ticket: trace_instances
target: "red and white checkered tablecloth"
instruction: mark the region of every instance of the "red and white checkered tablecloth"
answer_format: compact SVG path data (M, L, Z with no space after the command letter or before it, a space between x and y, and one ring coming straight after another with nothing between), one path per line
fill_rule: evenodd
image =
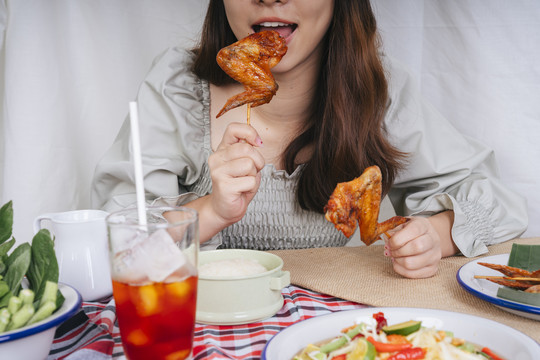
M284 305L278 313L272 317L265 320L249 324L229 326L219 326L196 324L193 354L194 360L213 359L220 359L249 360L260 359L261 353L267 341L279 331L292 324L305 319L338 311L362 308L367 306L290 285L283 289ZM118 325L117 327L114 300L107 303L83 303L82 310L60 326L57 330L48 360L56 359L75 360L83 359L88 360L122 359L124 355Z

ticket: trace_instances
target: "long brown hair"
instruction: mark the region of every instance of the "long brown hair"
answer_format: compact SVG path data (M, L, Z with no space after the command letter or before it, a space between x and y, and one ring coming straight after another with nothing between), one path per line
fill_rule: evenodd
M386 138L384 126L384 117L389 98L384 68L379 57L379 40L375 18L369 0L335 0L333 18L324 40L325 44L317 88L304 129L288 146L283 154L286 169L290 174L297 166L296 159L299 152L307 147L312 150L310 159L306 162L298 183L297 198L302 208L321 212L337 183L351 180L361 174L367 166L379 165L383 178L383 194L387 193L403 164L406 154L393 147ZM219 68L215 59L219 50L237 40L228 24L222 0L211 0L203 28L200 45L196 50L197 55L193 70L198 76L218 85L235 82Z

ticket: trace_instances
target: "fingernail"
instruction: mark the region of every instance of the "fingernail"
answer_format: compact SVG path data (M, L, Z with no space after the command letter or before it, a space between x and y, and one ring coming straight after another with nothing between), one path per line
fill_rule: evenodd
M255 141L257 146L260 147L264 147L262 139L258 136L257 136Z
M388 257L390 256L390 254L388 250L385 250L384 253L385 256Z

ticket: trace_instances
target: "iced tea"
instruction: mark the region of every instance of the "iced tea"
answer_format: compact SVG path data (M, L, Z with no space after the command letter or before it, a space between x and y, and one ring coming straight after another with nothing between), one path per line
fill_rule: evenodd
M144 360L153 359L176 360L190 359L193 341L196 306L197 276L190 276L182 281L155 283L137 286L128 284L113 280L113 290L121 336L126 357L130 360Z

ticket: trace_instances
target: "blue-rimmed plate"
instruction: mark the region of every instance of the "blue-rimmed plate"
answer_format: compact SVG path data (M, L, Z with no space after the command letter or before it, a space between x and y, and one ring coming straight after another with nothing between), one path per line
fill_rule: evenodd
M315 343L333 338L344 328L360 322L373 322L373 313L383 312L389 324L393 324L410 320L420 320L424 326L437 328L453 332L456 337L462 338L479 345L488 347L506 359L518 360L536 360L540 351L540 344L530 337L508 326L495 321L467 314L441 310L416 308L381 307L377 308L367 308L342 311L315 317L296 323L282 330L270 339L263 350L262 355L262 360L290 360L306 346L311 343Z
M478 262L482 262L496 264L507 265L510 254L500 254L476 259L462 266L457 273L457 279L460 285L467 291L483 300L487 301L504 310L521 316L540 321L540 307L521 303L497 297L497 291L502 286L485 279L476 279L474 275L491 276L501 276L501 273L478 264Z

